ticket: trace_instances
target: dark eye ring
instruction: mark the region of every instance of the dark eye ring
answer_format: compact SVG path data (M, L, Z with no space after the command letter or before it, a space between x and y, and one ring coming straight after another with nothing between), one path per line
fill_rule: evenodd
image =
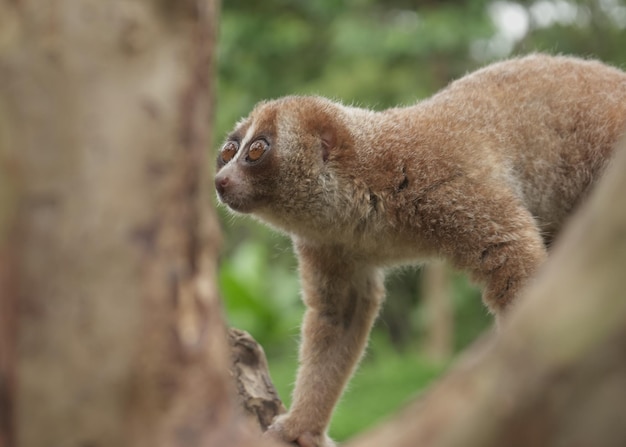
M251 143L246 157L246 161L252 163L256 162L261 159L262 156L266 153L269 148L269 145L267 141L263 139L258 139Z
M235 141L229 141L223 146L220 152L221 161L226 164L233 159L239 148L239 144Z

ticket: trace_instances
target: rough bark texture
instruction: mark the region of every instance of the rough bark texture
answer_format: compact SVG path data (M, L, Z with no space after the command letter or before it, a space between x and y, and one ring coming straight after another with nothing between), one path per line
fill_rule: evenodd
M246 414L250 419L253 425L265 431L277 415L284 413L286 409L282 403L271 380L265 354L261 346L247 333L237 329L231 328L229 332L232 360L232 374L236 384L239 402Z
M215 271L220 234L208 197L205 152L208 146L211 105L210 79L218 9L216 0L195 1L61 0L53 2L23 2L0 0L0 259L0 444L8 446L221 446L245 444L228 369L228 347L216 290Z
M626 210L622 197L626 189L626 144L622 146L610 172L567 230L544 269L528 290L497 337L489 337L467 352L452 371L418 401L389 422L349 443L350 447L388 446L453 447L528 446L579 447L593 446L614 447L626 445L626 425L623 420L626 409L626 277L623 272L626 261Z

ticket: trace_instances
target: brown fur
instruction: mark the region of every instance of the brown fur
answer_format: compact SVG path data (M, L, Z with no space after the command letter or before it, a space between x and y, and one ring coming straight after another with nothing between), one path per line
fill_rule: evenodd
M284 440L319 446L332 445L325 433L334 406L361 355L384 294L382 268L431 257L443 257L484 285L484 302L499 317L545 259L547 250L568 215L575 209L604 170L611 156L613 146L626 125L626 74L597 62L571 58L534 55L490 65L457 81L433 97L413 106L379 112L344 106L320 97L289 97L259 104L227 140L239 142L238 158L226 163L220 162L215 184L221 200L235 210L248 213L291 235L299 258L304 300L308 309L304 318L299 370L292 409L273 424L270 432ZM245 162L247 146L261 136L270 148L256 164Z

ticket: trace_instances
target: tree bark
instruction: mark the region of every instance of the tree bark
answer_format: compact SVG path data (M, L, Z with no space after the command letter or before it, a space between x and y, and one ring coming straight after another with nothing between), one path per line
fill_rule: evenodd
M15 418L16 360L16 332L17 299L16 268L17 255L13 238L16 228L16 220L17 190L14 177L8 168L7 163L3 163L0 151L0 447L6 447L15 445ZM0 148L3 143L2 120L0 115Z
M524 294L497 337L492 334L467 351L449 374L417 401L392 420L348 443L348 447L390 446L451 447L530 446L577 447L592 446L615 447L626 445L626 425L623 420L626 409L626 277L623 272L626 261L626 210L622 197L626 189L626 142L621 147L610 171L562 237L542 272Z
M259 433L266 430L276 416L285 412L286 410L271 380L265 354L262 348L247 332L232 328L229 332L229 337L232 360L232 374L236 384L237 393L239 404L249 419L251 425L259 428Z
M0 0L0 259L0 444L4 446L204 446L247 445L249 439L238 416L229 372L229 352L216 287L216 261L220 236L215 215L209 204L205 152L210 140L211 82L218 8L216 0L194 1L60 0L53 2L24 2Z

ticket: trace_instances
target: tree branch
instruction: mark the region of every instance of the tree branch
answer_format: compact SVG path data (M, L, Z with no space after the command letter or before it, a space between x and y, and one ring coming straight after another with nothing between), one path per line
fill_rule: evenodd
M260 345L246 332L237 329L231 328L229 332L229 339L231 347L232 363L231 373L235 379L238 397L246 415L253 424L265 431L272 421L274 417L285 412L286 410L271 380L264 351Z

